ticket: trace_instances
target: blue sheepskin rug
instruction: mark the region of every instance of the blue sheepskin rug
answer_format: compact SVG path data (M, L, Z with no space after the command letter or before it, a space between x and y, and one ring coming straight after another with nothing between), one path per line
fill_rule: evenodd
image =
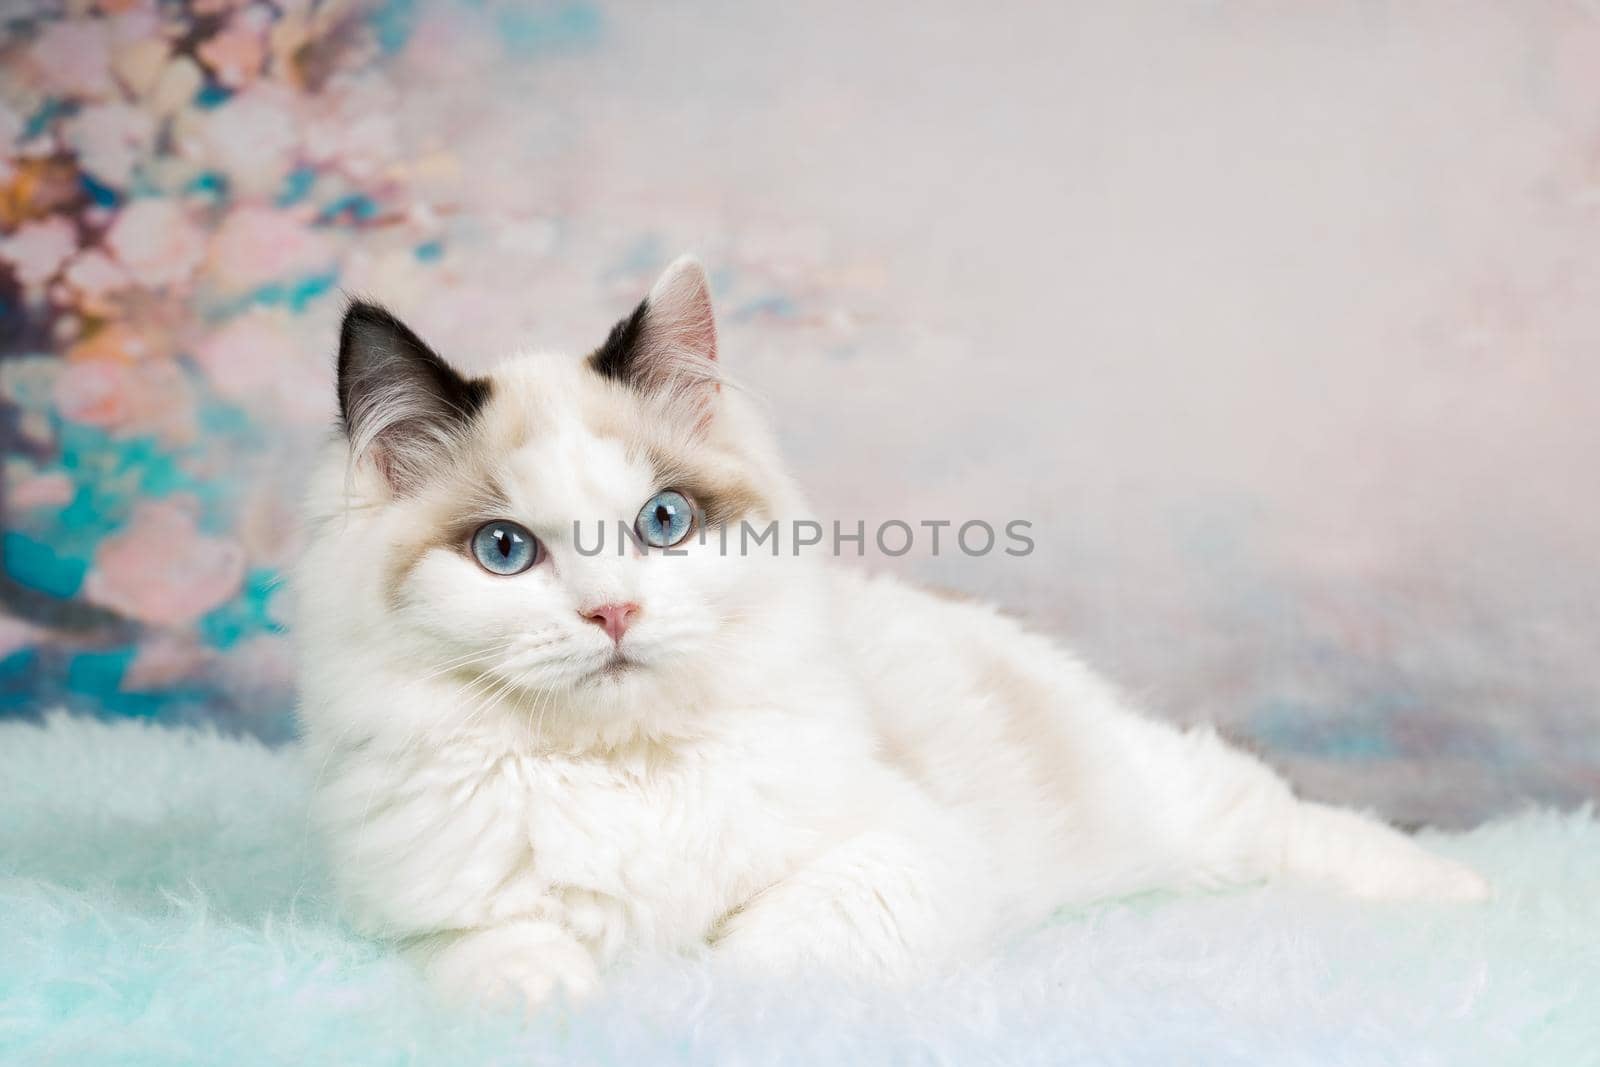
M1292 886L1194 898L1146 897L1061 916L977 966L909 990L888 991L806 982L752 984L719 972L714 959L636 959L621 969L597 998L575 1006L556 1003L530 1018L442 1008L391 947L355 936L341 921L305 818L308 775L294 752L202 732L51 716L44 724L0 723L0 1061L7 1065L498 1064L910 1063L989 1064L1525 1064L1540 1067L1600 1063L1600 828L1590 813L1529 812L1458 836L1430 835L1430 845L1474 864L1496 883L1497 899L1481 907L1359 903Z

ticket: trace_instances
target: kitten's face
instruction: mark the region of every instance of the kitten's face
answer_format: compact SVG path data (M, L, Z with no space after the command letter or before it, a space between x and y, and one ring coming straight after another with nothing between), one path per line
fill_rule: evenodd
M539 355L512 360L484 379L463 380L393 318L360 304L347 316L340 361L341 408L355 461L381 497L365 543L340 544L353 574L366 567L380 587L385 633L429 674L460 681L464 700L439 714L456 718L490 715L636 717L654 707L683 710L761 625L785 569L769 555L738 552L737 528L744 519L764 526L784 489L728 410L716 374L714 330L704 275L693 263L675 265L631 318L586 362Z

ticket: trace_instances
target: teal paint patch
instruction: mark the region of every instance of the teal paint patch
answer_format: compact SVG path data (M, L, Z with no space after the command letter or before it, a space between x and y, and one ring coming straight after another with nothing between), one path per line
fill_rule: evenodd
M252 306L282 306L298 313L337 287L338 275L336 269L306 276L293 281L269 283L237 299L213 308L208 317L220 320L242 313Z
M205 615L198 624L200 635L207 644L223 650L231 648L247 637L270 633L281 633L283 629L271 618L271 602L281 585L281 579L277 572L265 567L248 571L242 590L234 598Z
M196 92L194 99L195 105L199 108L209 110L222 106L234 95L233 91L220 83L215 81L209 81Z
M416 7L414 0L387 0L370 14L369 22L379 46L385 53L393 54L404 48L414 30Z
M103 183L87 172L81 172L79 178L79 184L93 204L100 207L110 208L115 207L119 199L116 189L107 184Z
M19 531L7 531L0 541L0 554L3 558L5 572L20 585L63 599L73 597L81 587L88 569L88 560L77 554L60 552L55 546L35 539Z
M230 183L225 175L214 171L206 171L197 175L187 183L184 190L186 193L204 196L219 200L227 198Z
M75 103L58 97L47 97L27 120L18 143L29 141L45 133L58 118L65 118L76 112L79 106Z
M55 514L53 523L44 526L59 553L91 559L100 540L123 525L132 501L124 497L112 501L107 495L97 492L93 485L81 484L76 487L73 498L66 507Z
M181 491L202 492L202 484L179 465L176 457L166 452L151 438L138 438L130 441L124 459L129 469L139 473L139 488L147 496L159 498Z
M112 437L99 428L62 420L57 424L62 469L72 474L81 487L90 487L102 497L96 510L102 516L114 512L125 516L130 496L138 493L160 497L181 490L197 490L200 484L179 465L176 455L165 450L154 437L144 436L121 439Z
M76 706L86 706L99 713L128 717L153 719L181 717L183 710L207 698L205 689L191 684L147 692L131 691L124 688L124 679L138 652L134 645L77 653L66 664L64 689Z
M199 424L203 432L209 437L234 439L237 443L254 444L259 442L260 434L247 413L240 407L212 397L200 406L198 413Z
M0 659L0 711L10 712L27 709L36 704L38 696L38 676L40 657L36 648L24 648L15 651Z
M1305 757L1354 762L1396 759L1402 755L1390 735L1385 717L1332 714L1326 710L1292 701L1274 701L1259 707L1249 718L1247 728L1249 735L1271 749Z
M289 287L286 297L286 302L290 309L296 312L300 312L317 299L331 291L337 284L338 275L336 271L308 276L294 283Z
M430 263L438 261L442 258L444 250L443 242L436 240L417 245L413 252L418 261Z
M119 692L124 677L136 654L133 647L123 647L115 649L80 652L67 661L66 686L70 692L100 698Z
M304 200L310 195L317 178L317 170L308 166L301 166L293 170L286 176L283 187L276 201L279 206L291 206Z
M138 501L181 494L199 503L198 523L205 532L216 533L230 529L241 483L230 477L202 477L193 470L227 469L214 463L217 454L251 454L262 446L260 431L241 409L209 397L196 406L197 421L203 433L195 444L174 453L151 437L116 439L97 428L59 420L60 469L75 482L74 498L45 524L32 528L36 535L45 533L60 553L89 557L100 540L124 526Z
M229 307L225 313L231 315L244 310L254 304L269 306L286 303L287 287L281 283L271 283L257 289Z
M601 39L603 28L603 17L599 9L590 4L568 3L549 10L525 7L509 7L499 12L496 25L502 46L507 54L524 58L541 54L579 51L593 46Z
M359 193L352 193L338 198L324 208L318 215L317 222L326 225L344 222L359 224L369 222L377 218L381 212L380 205L372 197Z

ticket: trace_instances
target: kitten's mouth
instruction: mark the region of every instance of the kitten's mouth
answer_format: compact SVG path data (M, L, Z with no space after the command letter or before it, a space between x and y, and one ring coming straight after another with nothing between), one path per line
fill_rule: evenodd
M614 652L608 661L592 673L591 677L598 679L612 679L619 678L631 672L641 666L637 661L630 658L624 653L619 650Z

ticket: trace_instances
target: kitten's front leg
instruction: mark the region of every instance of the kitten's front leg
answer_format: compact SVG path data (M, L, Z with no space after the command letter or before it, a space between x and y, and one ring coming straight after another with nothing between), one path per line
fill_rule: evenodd
M559 991L572 998L584 997L599 987L599 968L593 953L562 925L548 919L534 918L511 921L484 928L434 935L415 947L430 980L449 997L491 1005L513 1004L535 1008Z
M852 839L763 891L724 918L711 940L718 955L743 969L767 975L819 971L873 980L904 980L942 962L985 935L991 909L978 898L977 878L962 874L949 848L928 848L909 836L888 832L869 832Z

